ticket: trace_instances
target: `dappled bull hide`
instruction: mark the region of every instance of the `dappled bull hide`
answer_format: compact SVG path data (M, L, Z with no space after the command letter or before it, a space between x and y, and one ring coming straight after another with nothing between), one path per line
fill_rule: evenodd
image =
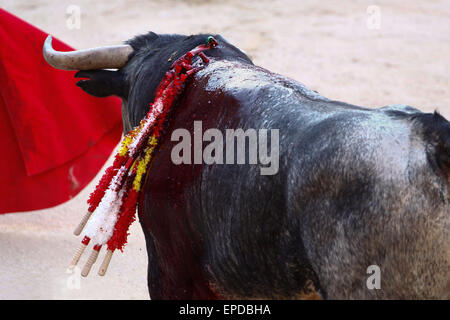
M312 293L310 287L318 287L317 279L307 260L297 224L287 209L286 195L287 185L286 165L281 169L283 173L275 176L261 176L259 166L251 165L173 165L170 156L175 142L170 141L171 132L177 128L184 128L193 133L193 121L202 121L203 129L216 128L222 131L228 128L281 128L281 145L288 143L293 129L287 120L291 115L282 105L294 95L308 101L308 96L319 97L291 82L291 89L287 80L249 65L233 62L212 60L206 70L197 74L185 91L177 106L160 147L149 171L140 213L140 220L151 233L148 239L155 265L150 270L149 284L152 296L176 298L239 297L294 297ZM287 160L291 151L287 148L281 158ZM308 95L302 96L296 89L302 90Z
M450 155L450 123L438 114L425 114L411 107L399 105L370 109L327 99L296 82L253 65L246 55L220 36L216 36L220 46L204 52L212 59L207 67L188 80L184 91L175 103L159 147L150 166L139 204L139 217L146 239L149 259L148 278L150 295L152 299L231 298L447 298L450 291L450 214L449 191ZM77 84L87 92L97 96L117 95L121 97L125 132L137 125L147 112L157 86L175 59L206 40L207 35L187 36L149 34L127 41L135 49L126 65L117 72L102 70L82 71L77 76L89 78ZM172 149L177 142L171 141L172 132L180 127L186 129L193 135L194 120L202 121L203 129L279 129L280 160L278 174L260 175L260 165L200 164L174 164L171 159ZM366 285L370 265L378 265L381 272L381 289L369 289Z
M159 298L313 298L318 296L332 298L410 298L443 297L448 287L449 221L448 182L436 166L430 165L420 123L413 115L421 116L418 110L403 105L371 110L326 99L291 80L247 64L212 60L208 67L196 75L184 92L149 171L139 215L147 240L149 252L149 284L151 297ZM223 131L228 128L278 128L280 132L280 171L272 176L261 176L258 165L173 165L170 156L175 142L170 141L171 132L178 128L186 128L192 133L194 120L202 121L203 129L216 128ZM381 268L383 290L367 290L367 267L374 264Z

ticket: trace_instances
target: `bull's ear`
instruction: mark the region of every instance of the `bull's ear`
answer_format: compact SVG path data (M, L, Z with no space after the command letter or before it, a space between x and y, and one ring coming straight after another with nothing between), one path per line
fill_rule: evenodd
M123 75L120 71L98 70L88 70L86 71L80 71L75 74L75 78L88 78L85 80L79 80L76 84L86 92L96 97L105 97L115 95L126 99L126 86Z

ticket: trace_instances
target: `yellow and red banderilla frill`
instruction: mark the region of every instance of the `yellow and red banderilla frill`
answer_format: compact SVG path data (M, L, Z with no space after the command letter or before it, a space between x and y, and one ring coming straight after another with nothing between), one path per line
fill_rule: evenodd
M124 136L119 150L115 157L113 164L106 170L95 189L91 194L88 200L88 211L74 231L77 236L83 232L83 239L79 248L74 256L69 268L75 267L88 244L92 242L94 244L93 249L81 273L83 277L88 275L92 266L96 261L102 246L107 245L107 252L98 273L103 276L106 272L114 251L118 249L122 251L127 242L128 230L135 217L138 200L142 187L142 183L158 144L167 115L177 95L183 90L186 79L206 65L209 61L202 51L217 47L217 41L212 37L208 37L207 43L198 46L175 61L162 80L156 91L154 103L150 104L150 109L146 116L139 125ZM204 63L202 67L196 68L192 67L192 58L198 54Z

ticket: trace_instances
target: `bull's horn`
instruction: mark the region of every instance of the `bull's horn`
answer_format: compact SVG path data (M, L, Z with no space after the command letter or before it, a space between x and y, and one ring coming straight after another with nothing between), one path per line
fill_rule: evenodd
M82 70L105 69L118 69L124 66L128 59L129 55L133 52L133 48L129 45L125 45L109 46L66 52L55 51L52 46L52 37L49 35L44 43L43 50L43 55L46 61L54 68L65 70Z

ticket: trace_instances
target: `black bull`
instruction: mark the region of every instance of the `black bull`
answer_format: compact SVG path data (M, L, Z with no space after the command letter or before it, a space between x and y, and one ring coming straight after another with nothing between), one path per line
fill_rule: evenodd
M450 287L449 194L450 152L450 124L438 114L426 114L408 106L390 106L379 109L369 109L326 99L296 82L253 65L248 57L218 35L219 47L205 52L211 59L210 64L191 79L176 104L164 137L149 170L139 208L139 217L146 239L148 254L148 280L150 295L153 299L167 298L447 298ZM174 60L206 39L206 35L186 37L150 34L129 41L135 51L127 64L116 72L100 70L78 72L78 77L90 78L77 83L87 92L96 96L119 95L123 100L123 118L126 131L138 124L147 112L156 87ZM260 175L260 165L185 164L175 165L171 159L171 153L176 141L171 141L172 131L183 127L193 134L194 121L202 121L203 130L216 128L223 132L227 129L279 129L279 172L274 175ZM379 267L382 288L368 288L367 283L371 264Z

